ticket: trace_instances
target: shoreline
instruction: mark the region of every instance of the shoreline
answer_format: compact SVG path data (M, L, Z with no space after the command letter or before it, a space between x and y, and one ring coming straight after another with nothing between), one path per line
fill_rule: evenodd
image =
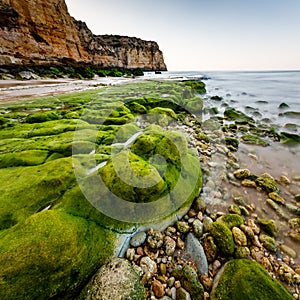
M284 198L285 203L296 204L294 198L300 191L300 181L293 178L299 177L300 163L297 158L299 147L291 148L273 141L274 136L264 133L263 139L267 140L269 145L265 147L243 143L241 137L243 133L253 130L253 122L240 124L241 117L248 120L246 115L240 114L238 120L232 119L237 125L231 126L226 117L217 118L210 112L210 119L206 118L200 126L195 120L191 119L184 120L183 127L190 144L197 149L203 173L203 186L201 197L208 208L198 217L190 210L182 221L191 224L190 219L203 221L204 213L214 221L219 217L227 213L228 207L237 204L241 210L240 214L248 220L249 218L255 221L262 217L271 218L280 224L279 236L277 240L279 245L284 244L296 252L296 257L284 260L295 267L299 266L299 253L295 243L291 244L287 242L289 231L287 220L283 220L272 208L268 207L266 200L268 195L252 178L262 176L262 173L269 173L280 188L280 195ZM249 169L252 181L245 185L233 174L240 169ZM113 85L118 80L123 83L128 82L142 81L148 78L126 79L115 79ZM268 256L263 253L264 257L272 257L275 267L280 257L277 252L273 255L268 252ZM185 243L186 232L178 231L180 235L172 233L172 238L179 236L181 241ZM79 88L99 88L103 83L96 87L84 81L87 85L78 83ZM35 92L40 88L48 88L44 85L32 88L28 87L29 92ZM204 108L207 101L214 101L208 97L204 97ZM282 175L288 180L289 184L281 182ZM73 82L65 84L71 88L77 85ZM235 203L236 198L243 199L244 203ZM151 251L147 253L147 249L142 249L151 258ZM189 226L189 231L194 232L194 228ZM162 284L164 279L157 278ZM27 87L20 91L27 91ZM13 91L20 92L12 87ZM15 99L10 101L19 101ZM135 260L139 261L140 257ZM137 251L136 255L140 255ZM51 86L47 87L56 88Z

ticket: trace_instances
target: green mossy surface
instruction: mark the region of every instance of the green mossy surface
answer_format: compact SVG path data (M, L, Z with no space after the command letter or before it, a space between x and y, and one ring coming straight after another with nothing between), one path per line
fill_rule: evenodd
M269 145L269 143L267 141L256 135L244 134L246 135L242 135L241 139L244 143L249 144L261 146L265 147Z
M243 124L254 123L254 121L253 119L242 112L233 108L226 108L225 112L224 113L224 117L229 121L233 121L237 123L238 124Z
M211 223L208 229L211 234L212 235L217 246L221 254L227 257L228 256L232 256L234 252L235 248L235 245L233 237L230 229L224 223L220 222L214 222L212 223Z
M49 297L62 297L68 294L69 296L87 280L88 274L94 271L97 266L107 262L113 255L113 249L116 237L112 231L106 230L87 220L56 211L46 211L34 215L10 229L0 232L0 299L49 299Z
M293 298L286 289L268 274L258 263L245 259L238 259L227 262L220 279L217 284L213 289L211 296L211 300L252 300L254 299L267 300L271 299L276 300L292 300Z
M124 195L136 202L152 201L161 195L165 195L163 206L158 206L151 212L155 221L165 220L178 211L187 209L198 194L202 185L202 176L198 158L188 149L186 139L182 134L175 132L168 132L159 126L153 124L127 148L122 145L111 146L112 143L123 143L140 130L135 121L135 117L150 111L174 118L187 113L183 109L189 102L201 105L202 101L193 90L172 82L146 82L104 88L99 90L5 103L0 105L0 176L1 180L0 197L0 299L30 299L69 298L76 294L97 268L114 254L116 233L131 232L138 224L119 221L105 215L97 210L97 201L110 200L108 191L93 190L98 183L99 173L105 173L105 179L115 192ZM150 174L159 184L152 189L139 190L117 181L112 167L111 152L117 161L126 151L130 151L131 164L135 172L143 177ZM98 171L91 174L87 172L102 161L108 161L107 165ZM158 220L157 217L164 208L169 213ZM85 186L91 188L87 194L83 192ZM83 180L80 188L76 175ZM88 201L90 195L94 197L95 203ZM147 215L149 211L130 212L138 213ZM123 206L111 208L123 211ZM75 177L73 166L77 166Z
M230 230L234 227L238 227L243 224L244 224L244 220L243 217L237 214L227 214L222 216L217 219L217 222L220 222L226 225Z
M187 81L183 81L183 84L189 87L190 87L198 93L202 94L205 93L206 93L205 85L202 81L192 80L185 80Z
M256 184L268 193L277 192L278 194L279 190L278 185L275 180L272 179L267 177L260 177L255 180Z

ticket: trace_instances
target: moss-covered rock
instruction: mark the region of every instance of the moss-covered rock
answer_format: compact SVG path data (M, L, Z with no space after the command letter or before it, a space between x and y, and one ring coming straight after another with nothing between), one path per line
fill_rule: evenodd
M191 267L189 265L185 265L181 268L175 267L175 268L172 274L176 279L180 280L182 287L191 295L192 299L198 300L202 300L203 298L204 291L203 287L198 278L197 272Z
M212 223L211 223L208 229L210 233L213 237L215 242L218 247L220 253L225 256L229 256L233 255L235 249L235 245L234 241L233 236L230 229L222 222L214 222Z
M256 135L247 134L243 134L245 135L242 135L241 139L244 143L249 144L261 146L265 147L269 145L269 143L267 141Z
M183 84L189 87L190 87L198 93L202 94L205 93L206 93L205 84L204 82L196 80L187 80L183 81Z
M12 168L0 169L1 184L0 189L0 216L6 216L10 214L14 224L25 219L29 216L59 201L59 200L67 189L74 183L75 179L72 166L72 161L69 159L59 159L37 166L22 167ZM0 229L3 225L0 224Z
M276 181L271 178L265 177L260 177L255 180L256 184L268 193L277 192L278 194L279 190L278 186L276 182Z
M245 259L238 259L236 260L232 260L226 263L218 281L214 285L211 295L211 300L250 300L254 299L267 300L271 299L276 300L288 299L292 300L293 298L285 288L268 274L258 263Z
M234 121L238 124L243 124L254 123L254 121L253 119L242 112L233 108L226 108L224 113L224 117L228 120L230 121Z
M21 166L33 166L43 164L46 160L49 154L49 152L44 150L26 150L28 151L14 152L10 153L0 154L0 168L14 167Z
M58 297L63 298L67 290L69 296L78 291L80 287L95 270L98 265L104 263L113 256L116 236L115 234L81 218L76 217L57 211L46 211L34 215L30 217L25 221L11 228L0 233L0 261L1 265L0 274L0 295L1 299L48 299L52 297Z
M270 219L258 219L258 223L260 226L265 232L273 237L277 237L278 235L278 228L274 220Z
M217 219L217 222L220 222L227 226L230 230L234 227L238 227L243 224L244 224L244 220L242 216L237 214L225 214Z

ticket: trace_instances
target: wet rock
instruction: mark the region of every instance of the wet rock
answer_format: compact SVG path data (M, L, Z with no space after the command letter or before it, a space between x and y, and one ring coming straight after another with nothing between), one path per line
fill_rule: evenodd
M261 261L260 260L260 264L264 267L263 268L269 272L273 270L273 268L272 264L268 258L269 257L263 257Z
M245 179L250 176L251 173L250 170L246 169L240 169L235 171L233 172L235 173L233 173L236 178L239 179Z
M279 207L280 206L273 201L274 200L268 199L267 199L266 202L277 214L277 215L286 220L288 220L291 218Z
M296 215L300 215L300 207L294 205L290 203L286 203L286 208L291 212Z
M233 199L236 204L239 205L243 206L247 206L247 201L243 198L245 197L237 196L239 197L234 197L234 199Z
M214 239L215 242L218 247L218 249L222 255L227 256L231 256L234 252L235 245L231 231L224 223L220 222L214 222L209 226L209 230Z
M136 274L131 265L127 260L120 258L115 258L109 263L100 268L86 288L82 291L82 299L90 300L95 299L103 300L108 299L146 299L146 293L144 287L141 285L139 276Z
M247 223L249 227L253 230L254 234L258 235L260 233L260 229L259 226L256 225L254 220L253 219L249 219Z
M282 281L284 281L289 284L299 284L300 282L300 275L296 273L293 269L286 264L282 262L279 267L278 273L279 277Z
M285 175L281 175L279 179L281 183L286 184L284 185L289 185L291 183L290 179L286 176Z
M279 105L279 107L277 108L282 109L289 108L289 105L283 102Z
M204 227L202 222L198 219L197 219L193 221L192 226L194 234L197 238L198 238L202 237L204 229L202 228Z
M234 254L235 258L239 259L243 258L247 258L249 257L251 253L250 254L250 249L247 247L236 247Z
M151 229L149 229L147 233L147 243L151 249L156 249L154 250L161 248L163 244L163 236L161 232L157 230Z
M290 257L294 259L297 257L297 252L293 249L289 247L286 245L283 244L281 245L280 246L281 251Z
M234 238L235 244L238 246L247 246L247 238L243 231L237 227L233 227L232 229L232 233Z
M281 204L285 204L286 201L276 192L271 192L273 193L269 193L268 196L271 199L277 203Z
M190 228L188 223L183 221L177 221L175 225L176 225L177 230L181 233L185 233L189 232Z
M206 256L203 248L201 244L197 238L191 233L189 233L186 240L186 253L195 264L199 273L201 274L206 273L208 273L208 265Z
M229 213L241 215L241 210L238 205L234 204L232 204L228 209Z
M289 236L295 241L299 243L300 243L300 232L298 231L293 231L289 233Z
M229 137L225 139L226 146L229 147L233 147L231 148L233 151L237 151L239 145L239 141L238 140L234 138L229 138Z
M138 247L142 245L146 240L147 236L145 232L140 232L136 234L131 238L130 243L130 245L133 247Z
M17 78L18 79L25 80L29 80L34 79L36 80L41 78L36 74L30 71L22 71L18 73Z
M290 219L288 222L291 229L300 229L300 218L292 218L294 219Z
M140 267L143 269L144 273L149 272L153 275L156 273L157 273L157 265L152 259L147 256L146 256L142 258L140 262Z
M204 240L202 242L203 248L205 252L207 260L210 262L212 262L216 259L217 255L218 249L216 245L212 236L206 236Z
M174 276L178 279L179 279L182 286L191 296L193 300L202 300L204 290L198 278L198 276L196 272L193 268L188 265L184 265L182 268L178 268L175 272Z
M244 143L253 145L257 145L265 147L269 145L269 143L265 140L256 135L247 134L243 134L245 135L242 135L241 139Z
M203 226L204 232L207 232L209 227L212 222L213 224L213 220L209 217L204 217L203 220Z
M259 239L261 243L262 241L263 246L268 250L272 252L276 252L277 248L277 246L276 242L274 238L264 234L260 234Z
M176 244L175 240L168 236L167 236L165 237L164 238L164 242L165 252L167 256L172 256L174 253L176 248Z
M247 179L245 179L241 182L242 186L252 188L256 188L257 186L255 182L251 180Z
M260 177L255 180L256 184L268 193L277 192L278 194L279 190L277 183L273 179L265 177Z
M294 197L294 199L298 202L300 202L300 194L296 194Z
M238 300L245 299L267 299L280 300L284 299L288 300L292 300L293 298L287 290L280 284L276 281L257 263L247 259L234 259L226 263L222 272L219 277L214 283L213 289L211 293L211 300L224 299Z
M268 234L273 237L277 237L278 235L278 228L274 220L268 219L258 219L258 223L260 226L262 230L263 230Z
M218 222L225 224L230 230L234 227L238 227L243 224L244 224L244 220L242 216L235 214L225 214L217 219L217 223Z
M164 296L165 292L164 293L164 288L163 284L159 281L157 280L153 280L152 285L152 290L154 294L157 298L160 298Z

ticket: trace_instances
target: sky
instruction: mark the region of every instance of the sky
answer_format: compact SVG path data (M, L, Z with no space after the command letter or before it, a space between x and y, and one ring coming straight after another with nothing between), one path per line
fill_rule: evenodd
M154 0L150 1L142 0L66 0L70 14L77 19L85 22L95 35L112 34L134 36L146 40L156 41L164 55L165 62L169 71L247 70L300 70L300 0Z

